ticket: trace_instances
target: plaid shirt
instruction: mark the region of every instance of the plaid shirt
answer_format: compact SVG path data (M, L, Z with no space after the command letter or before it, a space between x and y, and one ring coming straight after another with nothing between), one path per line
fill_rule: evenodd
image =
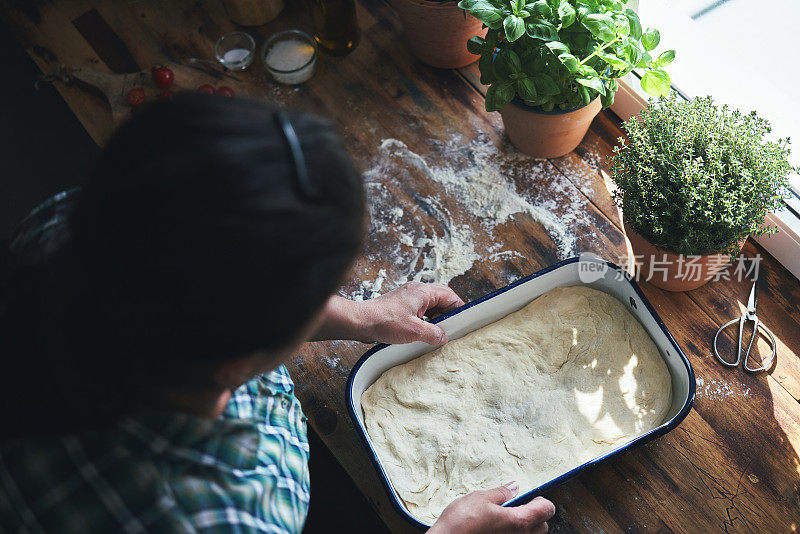
M236 390L220 418L213 420L177 413L151 413L125 418L106 429L54 439L11 440L0 444L0 533L168 532L173 533L215 532L226 533L298 533L302 529L309 503L308 443L304 416L285 366L265 375L256 377Z

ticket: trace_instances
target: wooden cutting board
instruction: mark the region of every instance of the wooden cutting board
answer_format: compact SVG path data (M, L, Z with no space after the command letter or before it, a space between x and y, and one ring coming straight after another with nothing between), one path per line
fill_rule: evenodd
M155 85L152 79L150 70L124 74L116 74L94 68L88 65L73 67L58 65L50 75L43 75L43 81L60 81L78 86L90 91L101 94L109 103L112 120L115 126L129 116L133 109L126 100L127 93L132 89L139 87L145 91L147 102L155 101L163 90ZM199 86L209 84L215 87L227 86L234 90L236 96L248 96L247 88L233 72L225 70L222 66L206 60L192 59L180 63L169 61L159 64L171 69L174 74L174 81L170 89L176 94L185 91L196 91Z

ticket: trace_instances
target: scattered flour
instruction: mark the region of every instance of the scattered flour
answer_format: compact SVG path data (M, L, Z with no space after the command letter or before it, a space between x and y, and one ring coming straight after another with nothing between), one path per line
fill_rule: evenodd
M323 354L320 358L326 366L332 369L335 369L340 366L341 362L339 357L331 357Z
M523 257L523 255L517 251L511 250L507 250L499 252L489 255L489 260L496 261L500 259L515 257Z
M406 233L399 233L398 236L399 241L401 244L406 246L411 247L415 246L414 242L410 236Z
M398 207L394 207L389 210L389 214L392 219L396 221L397 220L398 220L403 216L404 212L403 208Z
M505 222L515 213L525 213L544 226L558 243L563 255L574 255L576 237L556 214L541 205L534 205L519 194L514 184L503 175L501 166L491 158L498 151L491 142L474 143L470 151L470 164L461 170L451 167L432 167L420 156L408 148L406 143L392 138L381 141L380 150L390 155L402 157L422 170L433 180L443 185L448 193L457 196L473 216L481 218L485 226L492 227Z
M442 237L435 236L418 240L415 246L420 249L422 257L422 269L412 276L413 281L447 283L455 277L466 272L480 256L475 252L472 231L468 225L460 225L448 228L448 233Z
M517 250L506 250L495 234L495 228L519 214L527 215L540 224L551 237L558 250L558 259L578 254L576 227L582 226L581 235L593 237L592 224L585 213L586 199L581 197L570 180L579 179L578 169L570 169L569 179L546 160L533 160L511 149L499 148L486 136L481 134L477 140L465 143L459 134L446 141L432 140L437 165L430 163L399 140L391 138L382 140L376 165L364 173L370 219L369 238L365 251L366 263L363 268L370 278L345 295L355 300L368 300L409 281L421 281L445 284L469 270L476 261L495 262L524 257ZM398 191L413 198L414 206L397 206L396 195ZM509 283L520 277L512 269L503 271L502 275ZM446 195L446 205L438 195L429 191L443 188ZM388 265L376 274L372 264Z
M730 384L721 380L712 379L707 382L703 377L696 377L696 396L709 398L711 400L723 400L734 396L747 397L750 393L750 388L742 389L738 392L731 388Z
M359 301L369 300L380 295L383 284L387 277L387 273L385 269L380 269L375 280L366 280L362 281L359 287L355 292L351 294L350 298L355 301Z

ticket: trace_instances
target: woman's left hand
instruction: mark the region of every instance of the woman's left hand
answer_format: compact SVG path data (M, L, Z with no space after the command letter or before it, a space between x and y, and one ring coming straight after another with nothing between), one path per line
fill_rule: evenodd
M442 345L447 342L447 336L439 326L422 320L422 316L435 317L465 303L448 287L440 285L410 282L386 294L369 301L355 302L336 296L331 297L325 307L318 327L311 340L336 339L350 339L367 342L400 343L409 343L415 341L422 341L432 345Z

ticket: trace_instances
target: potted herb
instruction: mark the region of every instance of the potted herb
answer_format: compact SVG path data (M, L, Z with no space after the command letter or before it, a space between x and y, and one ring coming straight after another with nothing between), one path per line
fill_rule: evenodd
M482 0L461 0L458 5L467 10L489 28L485 38L470 38L467 49L480 56L479 65L482 83L490 85L486 94L486 111L500 110L509 138L519 150L536 157L558 157L571 151L579 144L600 109L612 105L618 86L618 79L636 68L644 70L641 86L651 95L666 95L670 87L670 78L663 68L673 61L676 52L669 50L655 57L653 51L660 42L659 32L653 28L643 32L638 15L619 0Z
M423 62L432 66L442 68L459 68L475 62L479 58L467 50L466 42L471 36L485 36L487 31L479 20L469 15L457 5L456 0L389 0L401 20L407 44L414 55Z
M711 97L700 98L690 102L679 101L674 95L650 102L639 118L632 118L623 124L628 139L621 139L611 160L612 178L617 187L614 196L623 213L625 230L644 275L655 274L651 282L665 290L689 291L706 283L740 251L747 237L774 232L775 228L765 226L765 214L781 207L790 174L800 171L789 164L788 139L775 142L764 139L770 131L769 123L754 113L744 114L715 106ZM658 274L653 267L655 261L659 261Z

